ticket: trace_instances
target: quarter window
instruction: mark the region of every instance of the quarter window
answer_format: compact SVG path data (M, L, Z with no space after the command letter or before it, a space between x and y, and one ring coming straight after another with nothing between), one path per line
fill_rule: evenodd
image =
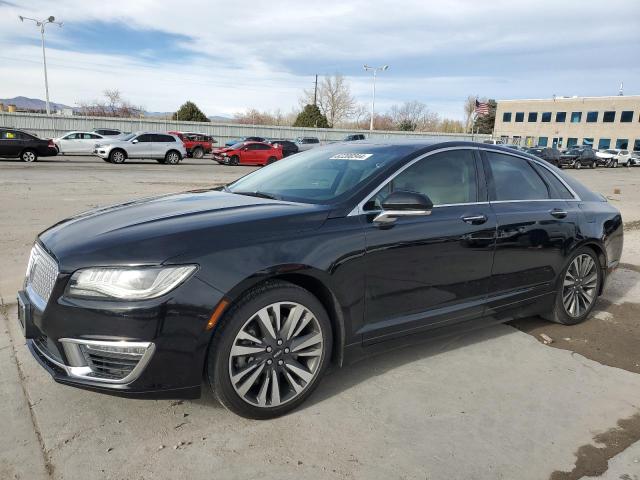
M528 115L528 122L537 122L537 118L538 114L537 112L529 112Z
M435 205L442 205L466 203L472 203L477 201L477 185L474 153L470 150L451 150L451 151L435 154L419 161L396 176L376 197L376 206L378 206L387 195L395 191L408 191L420 193L428 196Z
M581 121L582 116L582 112L572 112L571 117L571 123L580 123Z
M586 121L588 123L594 123L598 121L598 112L596 111L589 111L591 112L587 112Z
M603 122L610 123L615 121L615 111L605 111L603 114Z
M555 121L561 123L566 121L566 112L557 112Z
M515 118L515 122L523 122L524 120L524 112L516 112Z
M620 122L626 123L634 121L633 120L633 111L622 111L621 114L620 118Z
M543 180L526 160L508 155L491 152L487 152L487 156L493 179L493 185L492 200L499 201L526 200L537 200L549 198L549 191Z
M574 197L564 184L552 173L546 168L539 165L534 165L534 167L549 187L551 194L551 198L566 199L573 199Z
M551 122L552 114L552 112L543 112L541 116L541 120L543 123L547 123Z
M512 116L511 112L504 112L503 115L503 122L511 122L511 118Z

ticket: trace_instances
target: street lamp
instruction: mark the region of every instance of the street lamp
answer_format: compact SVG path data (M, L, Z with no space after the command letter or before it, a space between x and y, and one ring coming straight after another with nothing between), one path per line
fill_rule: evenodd
M365 64L363 67L365 71L373 71L373 92L371 110L370 131L373 131L374 127L375 100L376 88L376 77L377 71L384 71L388 70L389 66L385 65L380 67L372 67Z
M44 20L39 20L32 18L23 16L19 16L20 21L23 22L27 20L34 22L36 26L40 27L42 50L43 57L44 75L45 80L46 102L46 110L47 114L51 114L50 109L49 94L47 72L45 49L45 40L44 36L45 30L45 26L48 24L57 24L60 28L64 24L61 22L56 22L54 16L50 16Z

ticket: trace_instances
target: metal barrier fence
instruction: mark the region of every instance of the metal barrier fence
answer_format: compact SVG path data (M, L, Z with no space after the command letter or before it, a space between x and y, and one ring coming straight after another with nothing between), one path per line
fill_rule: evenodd
M481 141L492 137L488 135L474 134L455 134L435 132L411 132L358 130L301 128L286 126L247 125L241 124L210 122L188 122L146 118L122 118L67 116L19 112L0 112L0 126L21 129L35 134L42 138L55 138L69 131L90 131L96 128L114 128L125 132L146 131L160 132L173 131L189 131L203 133L213 136L220 143L248 136L259 136L268 138L291 139L303 136L313 136L319 138L321 142L342 140L346 135L354 133L363 133L369 138L381 139L400 138L424 138L446 140L456 140Z

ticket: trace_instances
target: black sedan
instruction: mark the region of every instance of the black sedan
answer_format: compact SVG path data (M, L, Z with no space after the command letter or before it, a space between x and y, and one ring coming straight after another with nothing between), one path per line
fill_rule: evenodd
M545 147L534 147L532 148L527 148L526 152L539 158L545 160L555 166L559 166L560 162L560 158L561 154L559 150L555 148Z
M385 142L338 143L304 152L254 172L225 187L164 196L91 211L62 221L40 234L32 250L24 290L19 292L19 317L31 352L58 382L110 394L151 398L198 397L203 376L223 404L238 414L256 419L283 415L307 399L331 362L338 366L381 349L533 315L570 325L588 318L611 270L619 263L623 241L622 219L618 210L562 171L530 155L498 146L463 142L399 143Z
M299 148L293 141L276 139L271 139L273 140L269 140L269 143L275 146L280 146L282 150L283 157L286 157L295 154L299 152Z
M44 140L21 130L6 128L0 128L0 157L11 158L19 158L25 162L33 162L37 160L39 156L45 157L58 155L58 151L54 144L53 140Z

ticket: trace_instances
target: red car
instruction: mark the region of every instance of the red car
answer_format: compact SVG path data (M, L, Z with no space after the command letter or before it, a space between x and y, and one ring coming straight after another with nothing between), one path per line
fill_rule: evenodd
M213 159L219 163L227 165L267 165L283 158L282 147L262 142L256 142L248 141L237 143L229 147L214 149L212 153Z
M210 136L204 134L191 132L184 132L172 131L168 133L178 136L182 141L189 157L197 158L201 158L206 154L211 152L213 148L213 144L217 142Z

